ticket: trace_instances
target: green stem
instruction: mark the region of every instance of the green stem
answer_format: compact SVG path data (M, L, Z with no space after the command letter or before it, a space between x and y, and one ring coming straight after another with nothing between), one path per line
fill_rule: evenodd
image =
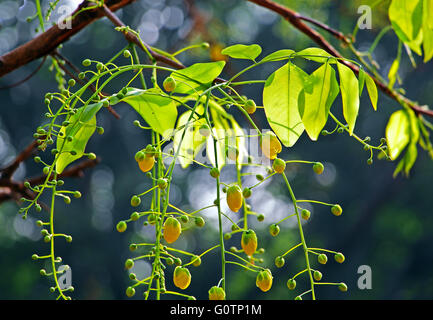
M297 219L299 232L302 244L304 251L305 260L310 280L311 286L312 299L315 300L314 283L314 282L308 256L308 248L304 237L303 230L299 214L297 205L297 201L290 184L284 172L282 175L284 179L291 197L294 207Z
M66 300L67 299L63 293L62 290L59 285L57 275L57 271L55 263L56 263L55 259L54 244L54 212L55 198L56 192L56 188L55 184L52 188L51 206L50 211L50 232L52 236L51 235L50 244L50 249L51 263L53 271L53 275L55 282L56 288L57 288L59 292L61 297ZM57 179L57 173L54 174L54 179Z

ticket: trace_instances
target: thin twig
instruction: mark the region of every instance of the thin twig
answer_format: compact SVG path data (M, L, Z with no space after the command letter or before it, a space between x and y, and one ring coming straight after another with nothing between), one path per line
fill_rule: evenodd
M306 35L326 51L337 58L344 58L341 53L320 34L303 22L303 20L308 21L332 33L333 33L333 29L320 22L304 17L298 13L284 6L270 0L247 0L272 11L278 14L292 24L293 26ZM421 114L433 117L433 111L421 106L394 90L390 88L384 83L372 75L372 78L381 91L399 103L407 106L413 110L417 114ZM340 61L350 68L357 74L359 73L359 67L356 65L346 60L342 60Z

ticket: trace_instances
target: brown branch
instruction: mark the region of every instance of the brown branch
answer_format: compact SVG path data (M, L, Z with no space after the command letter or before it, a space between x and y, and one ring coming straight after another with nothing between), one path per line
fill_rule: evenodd
M75 18L71 20L72 29L60 29L57 24L28 42L9 52L0 57L0 77L1 77L20 67L49 54L61 44L65 42L71 37L96 20L104 16L100 10L95 9L93 10L87 10L78 14ZM107 6L111 11L115 11L135 1L136 0L106 0L105 2ZM72 13L72 17L81 8L91 5L91 3L87 1L83 1L77 9Z
M1 178L3 180L10 180L14 172L16 171L20 164L33 155L38 145L37 140L34 140L17 156L11 164L4 168L0 170Z
M183 64L177 62L167 57L153 51L151 47L145 43L139 40L135 35L130 32L125 32L124 35L127 41L136 44L137 46L145 51L147 50L152 56L155 60L164 63L177 69L186 68ZM103 14L117 27L125 27L125 25L112 11L108 6L104 5L102 9ZM144 44L145 48L142 48Z
M339 33L322 23L309 18L304 17L298 13L284 6L269 0L247 0L272 11L278 14L293 25L297 29L306 35L326 51L332 55L338 58L344 59L341 53L336 49L319 33L303 22L303 20L310 22L335 35L340 40L345 41L346 37L342 38L341 34L337 36ZM433 111L425 108L410 100L406 97L391 89L384 83L375 77L372 77L379 89L384 93L401 104L405 104L409 107L416 113L433 117ZM342 60L340 61L350 68L357 74L359 73L359 67L356 65L346 60Z
M0 87L0 90L9 89L18 86L27 81L31 78L37 73L38 73L44 64L46 60L46 56L44 56L42 60L35 70L33 71L27 76L23 79L19 80L19 81L9 85L3 86Z
M35 193L24 186L24 182L18 182L11 179L6 179L2 177L0 180L0 204L5 201L12 200L19 201L23 197L34 200L35 196ZM75 165L70 167L57 177L59 178L83 177L84 173L82 172L86 169L93 167L101 161L98 157L97 159L93 160L88 159L81 162ZM27 180L32 186L40 184L44 182L47 176L42 175Z
M83 171L88 168L91 168L100 163L100 158L97 158L93 160L88 159L81 162L75 165L70 167L57 176L59 178L57 179L72 177L83 177L84 175ZM47 176L43 175L39 175L41 176L34 177L27 180L32 186L34 185L38 185L44 182ZM50 179L50 181L53 177L53 175Z

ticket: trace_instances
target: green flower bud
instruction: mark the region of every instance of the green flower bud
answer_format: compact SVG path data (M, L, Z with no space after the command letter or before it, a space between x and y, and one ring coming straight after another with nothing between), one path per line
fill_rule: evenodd
M205 220L201 217L196 217L195 220L195 225L198 227L203 227L205 224Z
M127 227L127 223L125 221L121 221L117 224L116 228L118 232L122 232L126 231Z
M220 174L219 169L214 167L214 168L211 169L210 172L211 177L215 178L215 179L219 177Z
M321 264L326 264L328 260L327 256L325 255L327 254L319 254L318 257L318 262Z
M335 254L334 257L335 261L339 263L343 263L345 260L345 256L341 253L339 252Z
M139 206L141 202L141 198L140 198L136 195L134 195L131 199L130 203L131 205L131 206L135 207Z
M133 297L135 294L135 289L132 287L128 287L126 290L126 295L129 297Z
M309 219L311 214L309 210L305 209L302 209L301 212L301 216L304 220L308 220Z
M131 269L134 265L134 261L131 259L127 259L125 262L125 268L127 269Z
M275 265L279 268L283 267L285 263L285 261L284 257L280 256L277 256L275 259Z
M315 162L313 165L313 170L316 174L320 174L319 175L323 173L324 169L324 165L323 164L319 162Z
M242 193L244 197L244 198L248 198L251 197L252 193L251 189L246 187L246 189L245 187Z
M130 218L132 221L136 221L140 218L140 214L137 212L133 212L130 217Z
M279 226L276 224L272 224L271 226L270 224L269 230L270 234L275 237L276 236L279 234L280 230Z
M294 290L296 287L296 280L294 279L289 279L287 282L287 286L290 290Z
M338 287L340 291L345 292L348 290L347 286L346 284L342 282L342 283L339 284Z
M333 213L336 216L340 216L342 213L342 209L340 205L336 204L337 205L333 205L331 208L332 215Z

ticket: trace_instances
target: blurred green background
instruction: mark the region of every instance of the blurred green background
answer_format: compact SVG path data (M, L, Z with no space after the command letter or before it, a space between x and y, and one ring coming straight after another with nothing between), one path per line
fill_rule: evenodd
M366 162L368 155L354 139L344 134L321 137L314 143L304 134L293 148L284 150L281 157L320 161L326 165L322 176L316 176L309 165L290 166L287 172L297 197L341 204L344 211L341 217L334 217L326 206L305 206L313 212L310 221L303 226L308 245L344 252L346 263L337 264L330 255L328 264L324 266L313 263L324 275L323 281L346 282L350 290L344 294L335 287L317 286L318 299L433 299L433 231L432 199L433 163L422 150L409 178L391 177L396 163L376 160L370 167ZM73 236L74 241L67 245L60 238L56 243L56 252L72 269L73 299L125 299L125 289L131 282L124 267L125 259L136 255L128 250L129 243L152 238L151 228L138 223L131 224L123 235L115 231L116 222L128 218L133 210L129 203L131 195L148 187L148 179L138 171L133 155L151 141L148 135L131 124L138 116L123 103L115 108L122 118L118 121L107 112L100 112L97 123L105 128L105 135L92 137L87 149L102 158L101 164L85 172L84 179L67 179L68 189L81 190L83 197L66 207L60 200L56 208L56 230ZM144 41L153 46L172 52L192 43L209 42L212 50L235 43L259 43L264 55L283 48L298 50L315 44L276 15L245 1L213 0L138 0L116 13L126 24L139 30ZM305 266L301 250L287 257L285 266L279 270L274 266L273 259L298 242L298 232L293 223L285 224L279 236L273 239L267 231L269 225L277 221L289 211L290 202L282 179L274 179L254 191L250 202L253 210L265 214L265 221L260 223L251 216L251 224L258 231L259 247L266 248L264 265L270 267L274 276L274 286L267 294L255 287L255 275L232 265L228 266L227 290L229 299L292 299L309 286L304 277L300 277L295 292L287 290L286 281ZM44 254L49 248L42 240L35 221L47 214L33 212L27 220L21 220L16 203L8 202L0 205L0 299L54 299L54 295L49 292L50 281L38 274L44 262L30 260L33 253ZM0 90L0 165L5 166L31 141L33 132L44 120L45 106L43 102L45 93L57 91L54 72L49 70L50 58L43 68L27 82L13 88ZM108 19L101 19L64 44L61 53L79 66L84 58L105 61L126 45L123 36L115 31ZM0 55L35 36L36 21L27 23L25 18L36 13L34 0L11 1L0 0ZM171 200L185 210L200 208L215 198L214 184L207 171L196 165L184 170L176 168ZM358 18L357 7L370 1L281 1L307 16L312 17L346 33L352 32ZM423 64L421 58L417 57L418 66L415 70L404 53L402 67L399 73L409 98L431 106L433 99L433 63ZM384 136L385 125L390 114L399 108L396 102L380 94L378 111L374 112L364 92L355 131L360 136L371 136L374 142ZM207 222L204 228L184 232L176 247L199 253L218 243L216 212L208 209L203 214ZM191 269L192 283L187 292L206 300L208 289L219 281L220 254L216 251L204 256L201 267ZM386 12L389 1L384 1L373 13L373 30L359 30L356 47L367 50L378 33L388 23ZM389 31L374 53L385 78L397 51L397 37ZM0 79L0 86L6 86L22 79L38 66L38 60ZM372 290L361 290L357 288L358 268L363 264L372 268ZM40 174L42 168L30 160L20 166L13 177L17 180ZM209 50L195 49L179 56L186 65L210 59ZM249 73L242 79L264 79L281 64L273 63ZM240 91L261 105L261 86L251 86ZM246 66L245 62L229 62L223 76L228 78ZM136 263L133 271L140 277L149 273L149 263ZM253 117L261 128L269 128L263 112L259 110ZM222 180L230 184L234 178L233 167L222 171ZM226 241L226 246L240 246L240 233ZM326 38L349 57L349 53L325 33ZM341 117L339 97L332 109ZM169 266L167 284L169 289L174 289ZM142 292L139 288L135 297L140 300ZM49 1L42 1L43 8L47 8ZM81 1L69 1L72 6Z

